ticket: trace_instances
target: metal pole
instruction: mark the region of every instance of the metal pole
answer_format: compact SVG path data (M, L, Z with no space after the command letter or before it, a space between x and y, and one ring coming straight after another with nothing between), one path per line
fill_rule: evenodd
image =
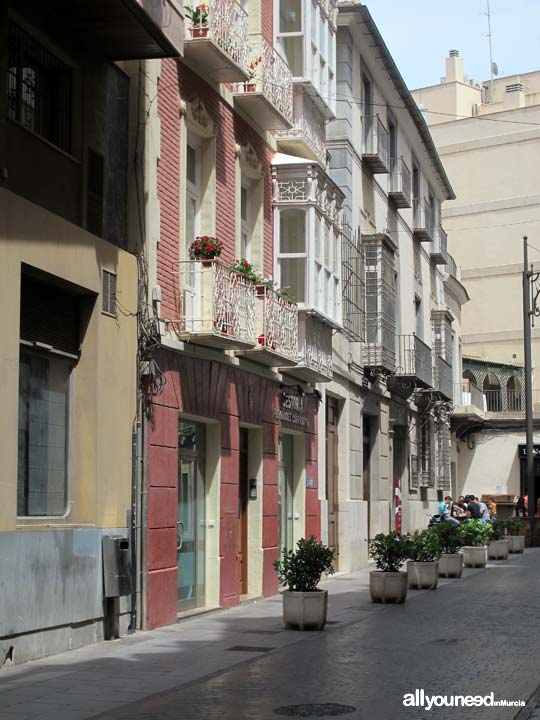
M490 98L489 102L492 103L494 102L494 90L493 69L492 46L491 19L490 6L489 0L487 0L487 7L488 29L489 46L490 60Z
M536 500L535 496L534 471L534 448L533 425L532 392L531 312L531 305L530 272L528 266L528 253L527 236L524 236L523 241L524 268L523 273L523 301L525 380L525 403L526 425L526 480L525 487L528 497L528 517L534 519ZM533 529L531 526L531 540Z

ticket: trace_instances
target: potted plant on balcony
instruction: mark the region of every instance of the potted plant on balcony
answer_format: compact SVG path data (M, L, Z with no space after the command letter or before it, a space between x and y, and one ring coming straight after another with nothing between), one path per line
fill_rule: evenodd
M509 553L523 553L525 545L525 536L521 534L521 530L525 527L525 521L519 518L511 518L506 521L508 531L509 549Z
M407 564L408 582L409 588L424 589L436 589L438 583L439 571L439 560L442 551L440 542L437 533L429 528L424 530L418 530L408 536L407 540L408 548L408 560Z
M199 4L195 6L186 5L185 8L187 17L191 20L191 32L193 38L203 38L207 37L209 28L208 27L209 6L206 4Z
M491 559L502 559L504 560L508 558L510 544L507 535L508 529L506 520L495 520L491 523L492 529L492 538L488 546L488 557Z
M248 80L244 84L244 88L245 92L256 92L256 83L257 69L258 65L262 62L262 56L260 56L252 61L248 67Z
M211 265L211 261L220 256L223 248L222 244L217 238L210 236L197 236L190 246L189 249L189 256L191 260L202 261L203 267L207 267Z
M393 531L387 534L379 533L369 542L369 552L376 564L377 570L369 572L371 602L392 603L404 603L407 595L407 573L400 570L401 566L408 556L408 539Z
M465 522L460 528L460 539L463 549L464 563L466 567L477 567L481 568L485 567L488 557L487 545L492 535L492 528L490 524L484 523L481 519L476 520L470 519Z
M326 624L328 591L317 588L323 573L332 574L334 570L333 566L334 552L312 535L309 539L303 538L297 541L296 550L283 550L282 558L274 563L274 567L278 573L279 581L288 587L283 594L283 615L285 626L292 629L307 630L322 630Z
M441 548L442 553L439 562L439 576L450 578L461 578L463 567L463 554L459 552L461 546L461 542L459 532L459 527L449 522L440 522L432 528L437 534Z
M230 266L230 270L237 273L256 286L262 286L263 282L263 278L257 269L246 258L242 258L239 260L237 259L234 264Z

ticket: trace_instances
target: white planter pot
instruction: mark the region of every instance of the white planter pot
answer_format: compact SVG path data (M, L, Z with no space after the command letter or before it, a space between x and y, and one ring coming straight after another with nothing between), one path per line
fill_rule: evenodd
M372 571L370 574L370 593L372 602L389 603L404 603L407 595L407 585L408 577L406 572L394 572Z
M306 630L322 630L326 624L327 614L328 593L325 589L313 592L301 592L285 591L283 594L283 617L286 627L291 629Z
M463 557L462 553L456 553L454 554L443 554L439 561L439 576L449 578L460 578L463 570Z
M521 535L516 536L509 536L509 553L523 553L525 545L525 536Z
M439 561L425 562L418 562L409 560L407 563L408 581L409 588L422 589L436 589L438 583L439 571Z
M488 551L487 546L465 546L462 548L463 552L464 565L468 567L484 568L487 563L488 557Z
M494 540L489 543L488 550L488 557L491 559L495 559L499 560L508 558L509 548L509 540L505 539L501 539L497 540Z

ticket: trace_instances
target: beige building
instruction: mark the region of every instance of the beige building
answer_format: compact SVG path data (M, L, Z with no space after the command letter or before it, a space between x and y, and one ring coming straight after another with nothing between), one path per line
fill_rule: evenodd
M458 406L460 446L461 452L455 459L458 469L455 488L457 492L496 493L512 496L524 493L522 445L524 440L522 273L523 267L523 236L528 235L531 246L529 258L536 268L540 268L539 240L540 198L538 187L538 169L540 162L540 71L479 82L469 79L457 50L451 50L446 60L446 74L439 84L413 91L413 96L427 121L439 153L456 192L457 200L445 202L442 212L450 250L462 269L462 279L472 300L463 309L464 385L457 388L455 401ZM540 327L532 330L534 401L538 401L539 375Z

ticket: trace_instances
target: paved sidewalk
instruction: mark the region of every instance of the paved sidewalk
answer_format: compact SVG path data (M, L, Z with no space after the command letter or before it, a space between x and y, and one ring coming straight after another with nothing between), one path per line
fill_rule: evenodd
M82 720L100 715L108 720L179 719L263 720L279 717L273 713L276 706L297 702L342 702L358 708L349 718L403 718L446 717L444 709L430 712L400 706L402 694L421 687L436 693L496 692L503 699L528 699L540 682L540 628L537 599L540 592L540 550L530 550L523 556L511 556L508 561L491 563L486 570L465 570L462 580L441 580L438 591L412 591L404 606L373 605L369 600L367 571L339 576L323 584L330 592L328 627L323 633L300 633L282 628L280 596L190 619L170 627L123 638L2 670L0 674L0 717L4 720ZM454 717L514 718L516 708L446 710Z

